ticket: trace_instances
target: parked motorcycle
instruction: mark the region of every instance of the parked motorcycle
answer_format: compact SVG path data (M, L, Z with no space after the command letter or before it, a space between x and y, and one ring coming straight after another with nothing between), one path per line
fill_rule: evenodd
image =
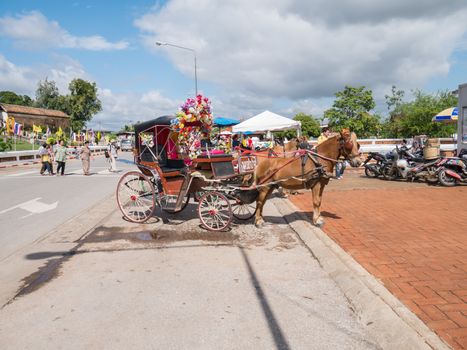
M438 175L436 171L439 166L440 159L430 160L426 160L418 154L411 154L405 146L400 148L396 146L396 148L393 152L393 161L383 167L382 171L384 179L393 180L400 178L410 181L419 180L424 180L430 183L438 183Z
M443 158L440 162L439 167L437 173L438 178L441 185L449 187L454 186L459 183L467 183L467 159L455 157L449 158Z
M386 156L380 153L376 152L369 152L367 158L364 162L363 165L365 169L365 175L371 178L375 178L383 175L382 170L385 165L392 162L392 155L390 154L386 155ZM374 160L377 162L369 163L372 160Z

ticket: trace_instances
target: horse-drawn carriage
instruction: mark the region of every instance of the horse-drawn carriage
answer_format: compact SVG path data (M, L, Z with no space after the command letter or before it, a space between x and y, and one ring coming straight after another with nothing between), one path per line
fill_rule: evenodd
M313 150L301 146L301 142L295 141L295 147L288 152L284 149L277 154L268 150L266 154L256 151L245 156L239 155L234 158L222 142L218 143L218 149L210 149L208 140L211 133L212 117L209 99L198 94L194 99L187 99L175 116L166 116L135 125L135 163L140 171L132 171L123 175L118 184L117 191L118 205L125 219L133 222L142 223L150 219L158 206L165 212L176 213L184 209L189 202L192 195L198 203L197 212L203 226L208 230L219 231L228 228L234 217L245 220L256 215L255 224L260 227L264 222L262 215L264 204L274 188L281 187L288 189L310 189L313 193L313 223L319 225L323 222L320 212L321 199L324 187L328 182L334 165L341 156L349 160L352 166L360 165L358 146L355 134L346 129L332 136ZM246 175L255 182L247 184Z
M140 171L132 171L123 175L118 184L117 191L117 201L124 218L132 222L141 223L145 222L153 216L158 205L164 212L175 213L182 211L188 204L192 195L198 203L198 215L202 224L206 229L216 231L225 230L231 224L233 217L243 220L251 218L255 214L257 190L241 186L244 175L253 172L255 161L254 157L234 157L230 154L217 152L206 145L202 146L195 158L191 159L178 148L178 132L173 126L174 116L164 116L153 120L135 125L135 163Z

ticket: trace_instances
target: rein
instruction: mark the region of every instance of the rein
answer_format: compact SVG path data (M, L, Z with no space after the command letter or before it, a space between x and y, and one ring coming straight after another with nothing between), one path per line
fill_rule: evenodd
M286 166L299 159L300 159L303 154L306 154L303 152L298 151L300 152L300 157L297 157L289 158L289 160L281 166L273 171L271 174L266 177L261 181L260 181L259 185L261 185L268 180L274 176L275 174Z
M338 160L324 156L316 152L308 150L306 150L307 153L313 156L315 156L322 159L330 161L336 163L338 162Z

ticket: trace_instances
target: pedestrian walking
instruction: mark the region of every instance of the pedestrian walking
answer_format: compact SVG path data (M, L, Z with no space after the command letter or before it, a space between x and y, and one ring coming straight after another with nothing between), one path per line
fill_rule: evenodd
M335 175L336 179L342 179L343 177L343 175L347 165L346 160L341 161L339 160L336 164L335 171Z
M57 176L64 176L66 158L67 156L67 148L64 144L64 140L61 140L58 146L55 151L55 159L58 165L57 166Z
M53 147L52 145L48 145L47 149L49 156L49 160L50 168L52 175L55 175L53 168L53 163L55 159L55 157Z
M90 170L91 150L90 151L89 145L89 141L86 141L81 149L80 153L81 161L82 159L83 174L87 176L91 174L89 172Z
M47 150L46 148L47 144L45 143L41 145L38 151L39 156L41 157L41 167L40 174L43 175L44 173L48 168L47 164L46 163L46 159L48 162L48 157L43 157L47 154Z
M118 171L117 170L116 160L118 157L117 151L117 147L115 142L111 142L113 143L109 143L108 148L109 157L110 162L110 166L109 171L114 172Z
M52 166L51 159L50 145L44 143L41 158L42 166L41 171L41 175L45 175L45 171L47 171L49 175L53 175L53 170Z

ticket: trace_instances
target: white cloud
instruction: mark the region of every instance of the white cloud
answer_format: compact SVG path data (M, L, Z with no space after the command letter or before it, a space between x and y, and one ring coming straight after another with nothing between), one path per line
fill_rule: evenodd
M18 66L11 62L7 60L4 56L0 54L0 90L10 90L14 91L18 93L22 93L26 94L31 92L31 82L34 75L34 71L28 67L24 67Z
M116 130L121 128L124 124L135 123L139 121L143 121L153 119L159 116L166 115L173 115L177 110L181 102L177 100L173 100L164 96L158 91L153 90L141 94L128 92L120 93L115 93L110 89L99 89L99 97L102 103L103 109L100 113L93 118L91 126L97 127L99 125L104 129Z
M346 85L364 85L376 91L389 91L392 84L405 88L421 88L430 78L446 75L451 67L451 56L454 50L461 48L462 39L467 31L467 4L460 0L449 0L441 2L434 0L412 1L360 0L331 2L322 0L307 1L287 0L272 3L268 0L224 2L205 0L196 2L173 0L161 7L157 7L135 21L135 25L141 30L143 44L154 53L165 52L180 71L191 77L193 73L192 58L185 52L169 47L155 47L155 41L164 41L196 49L198 58L198 75L201 88L203 80L217 83L227 95L235 92L261 99L279 99L284 98L296 101L330 97Z
M52 47L82 49L95 51L108 50L119 50L126 49L130 44L125 41L110 42L101 36L96 35L92 36L74 36L60 26L58 22L54 21L49 21L39 10L21 14L14 17L6 16L0 18L0 34L6 37L12 38L19 47L30 49L42 49Z
M78 78L89 79L89 76L79 62L66 56L54 56L52 65L19 66L7 60L4 56L0 54L0 85L0 90L9 90L21 94L26 94L33 97L39 81L46 79L55 81L60 93L64 94L68 93L68 85L72 79Z
M97 127L100 122L101 127L113 130L118 130L125 124L152 119L162 115L174 114L183 101L170 99L157 90L153 90L142 93L125 92L121 93L115 93L110 89L104 88L98 90L98 96L102 103L103 110L95 116L90 124L91 127ZM88 80L93 80L84 69L78 61L66 56L54 55L51 65L19 66L7 60L4 56L0 54L0 90L8 90L20 94L26 94L34 98L38 82L46 78L55 82L61 94L69 94L68 87L71 80L77 78Z
M316 118L322 116L325 110L330 108L333 102L330 98L323 98L319 99L302 99L292 102L289 107L285 108L280 111L283 115L289 116L293 116L297 114L297 113L301 113L310 114Z

